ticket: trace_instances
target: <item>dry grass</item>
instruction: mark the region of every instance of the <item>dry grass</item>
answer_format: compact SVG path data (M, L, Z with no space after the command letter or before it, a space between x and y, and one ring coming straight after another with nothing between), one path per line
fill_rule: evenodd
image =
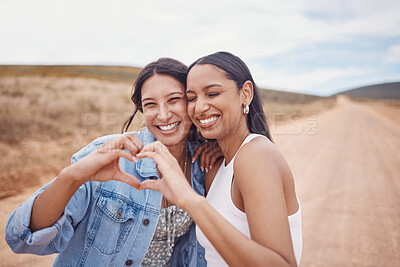
M41 138L48 137L52 139L76 134L78 129L85 135L87 131L94 132L109 132L116 129L110 129L110 125L104 125L101 120L107 120L109 124L118 124L126 118L132 108L129 96L131 84L94 80L96 79L39 77L0 77L0 92L2 97L0 101L0 121L2 126L0 132L0 141L11 143L16 143L25 138ZM88 123L89 127L85 128Z
M97 137L107 134L120 132L123 123L131 113L133 106L130 99L130 93L133 81L132 77L138 72L137 68L110 67L58 66L54 67L44 66L0 66L0 151L1 155L0 168L0 198L16 194L25 188L45 182L56 176L61 169L69 164L69 160L72 154ZM333 106L334 100L317 97L272 91L263 91L264 105L271 122L316 113ZM142 118L139 113L130 130L138 129L141 125ZM129 73L133 76L128 78Z
M119 66L97 66L89 65L91 66L83 65L29 65L0 65L0 72L1 76L26 76L53 77L58 78L65 77L84 78L104 80L115 82L125 82L132 84L142 68Z
M0 198L14 194L26 186L37 185L43 176L47 180L56 175L60 169L68 165L71 155L98 136L120 132L122 124L130 114L133 107L129 95L132 85L128 83L121 83L82 78L52 77L36 77L26 76L20 77L0 76L0 91L1 95L0 104L0 152L2 156L0 163ZM140 114L132 126L139 128Z

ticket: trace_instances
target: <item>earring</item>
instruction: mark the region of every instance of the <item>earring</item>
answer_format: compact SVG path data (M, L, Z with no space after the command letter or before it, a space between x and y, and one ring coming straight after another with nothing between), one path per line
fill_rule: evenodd
M247 106L244 106L243 111L243 113L247 115L249 112L249 105L245 105Z

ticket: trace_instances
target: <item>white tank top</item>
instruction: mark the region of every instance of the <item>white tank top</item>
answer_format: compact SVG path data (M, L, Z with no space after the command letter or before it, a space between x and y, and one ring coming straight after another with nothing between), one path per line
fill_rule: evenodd
M234 162L237 152L236 154L227 166L225 166L225 159L222 163L210 187L206 198L210 205L215 209L228 221L246 236L250 238L249 228L246 214L236 207L232 200L231 193L231 187L233 175L233 168ZM302 240L301 217L301 210L300 203L298 200L299 207L297 212L289 216L288 217L292 241L297 264L299 264L302 251ZM205 249L205 257L207 261L207 265L212 267L217 266L228 266L227 264L208 240L199 227L196 225L196 234L199 242ZM257 134L250 134L244 141L238 150L245 144L249 142L256 137L267 137Z

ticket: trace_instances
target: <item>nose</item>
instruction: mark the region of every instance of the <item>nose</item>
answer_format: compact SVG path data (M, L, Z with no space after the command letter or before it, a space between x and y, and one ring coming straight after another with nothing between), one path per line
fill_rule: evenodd
M198 115L200 115L204 113L209 109L209 105L208 104L202 97L198 97L197 101L195 103L195 113Z
M160 106L160 109L159 107L157 118L162 122L168 122L168 120L169 120L171 116L171 112L169 110L166 106Z

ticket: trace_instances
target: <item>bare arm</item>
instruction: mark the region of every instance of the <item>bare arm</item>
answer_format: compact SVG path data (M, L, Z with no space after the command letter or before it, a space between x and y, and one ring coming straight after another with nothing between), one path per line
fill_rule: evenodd
M251 160L245 161L237 157L236 161L241 162L235 169L235 179L239 181L238 185L242 193L251 234L251 239L244 235L218 213L203 197L196 194L187 183L173 158L156 146L144 148L138 157L149 157L155 160L162 175L162 180L154 181L146 181L142 183L140 189L152 189L160 191L170 200L189 212L193 219L227 263L231 266L297 266L292 246L283 191L281 174L274 164L280 164L272 157L268 157L263 149L258 144L255 149L248 146L252 153ZM240 152L245 158L247 153L244 148Z
M57 177L36 199L33 205L29 227L32 232L48 227L54 224L62 214L69 201L81 185L88 181L99 181L104 182L110 180L118 180L129 184L134 187L138 188L140 183L136 178L131 175L121 171L119 167L119 158L122 157L132 161L137 159L133 157L143 146L135 134L124 134L123 136L107 141L98 149L76 163L63 169ZM132 152L130 153L124 150L127 149Z

